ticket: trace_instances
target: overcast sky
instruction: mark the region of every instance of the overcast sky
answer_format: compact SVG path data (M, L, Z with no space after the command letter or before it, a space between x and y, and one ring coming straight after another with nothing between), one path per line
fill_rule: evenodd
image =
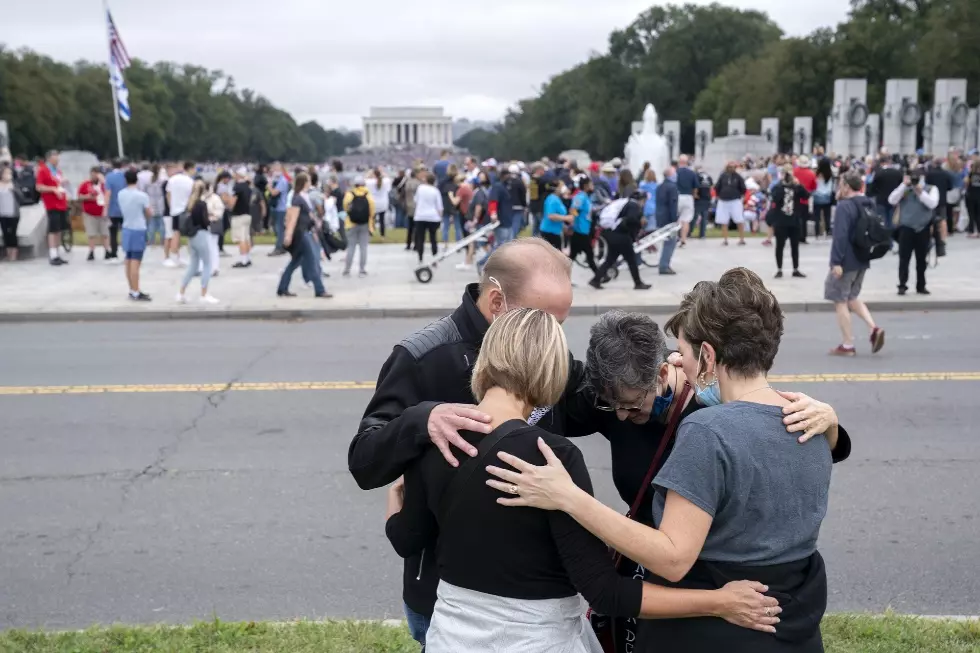
M201 65L233 76L239 88L253 88L302 122L314 118L326 127L359 128L370 106L443 106L453 118L496 120L519 99L534 95L546 79L588 58L591 51L605 51L610 31L627 26L653 0L545 0L437 1L371 0L356 3L349 0L239 0L230 3L204 0L116 0L109 5L129 55L153 62L163 60ZM30 2L13 2L0 13L0 42L16 48L25 46L64 61L107 59L101 0L44 0L42 17ZM804 35L819 27L835 25L846 17L848 0L800 3L783 0L726 0L721 4L766 11L788 35ZM698 4L709 4L709 0L686 0Z

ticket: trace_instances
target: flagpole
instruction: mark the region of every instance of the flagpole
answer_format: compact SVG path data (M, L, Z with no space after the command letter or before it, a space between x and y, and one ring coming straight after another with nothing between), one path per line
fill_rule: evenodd
M113 105L113 113L115 124L116 136L118 152L120 158L124 157L123 143L122 136L117 92L115 83L113 79L112 60L111 35L108 20L108 7L107 0L103 0L103 21L106 25L107 45L109 57L108 61L109 73L109 80L112 93Z

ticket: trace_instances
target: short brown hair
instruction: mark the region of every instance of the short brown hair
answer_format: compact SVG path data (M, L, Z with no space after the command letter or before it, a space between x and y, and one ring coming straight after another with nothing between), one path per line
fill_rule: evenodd
M784 318L776 298L757 274L740 266L724 273L718 282L702 281L683 297L679 310L665 325L665 331L674 338L683 335L697 353L703 343L708 342L715 348L717 364L724 366L731 374L746 377L761 373L768 373L776 356L783 331Z
M506 243L497 248L489 257L483 269L480 286L481 293L497 285L489 280L492 276L499 283L503 292L512 300L516 300L527 280L533 273L548 272L559 278L571 280L571 260L560 251L542 238L521 238Z
M558 402L567 384L569 372L569 356L567 342L561 326L555 317L539 309L520 308L509 311L493 321L484 338L472 375L471 388L476 400L481 401L490 388L499 387L530 406L552 406Z

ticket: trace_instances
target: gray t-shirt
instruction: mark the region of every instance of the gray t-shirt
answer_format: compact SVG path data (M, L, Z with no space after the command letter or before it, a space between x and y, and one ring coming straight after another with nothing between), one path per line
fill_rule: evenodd
M147 226L145 210L149 205L149 197L145 192L141 191L134 187L127 187L119 192L118 197L118 201L123 219L122 227L126 229L146 231Z
M733 402L696 411L681 422L672 452L654 482L656 491L653 508L655 525L660 525L667 490L672 490L713 516L713 521L699 559L753 565L774 565L803 559L815 552L820 526L827 510L832 461L829 443L820 436L800 446L796 434L786 432L781 407L744 402Z

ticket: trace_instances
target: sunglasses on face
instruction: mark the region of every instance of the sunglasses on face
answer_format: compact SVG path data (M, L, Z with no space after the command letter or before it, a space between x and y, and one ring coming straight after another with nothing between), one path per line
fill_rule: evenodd
M594 404L595 409L604 412L611 412L624 411L632 415L642 412L644 404L650 391L648 388L639 400L633 405L624 404L619 402L608 402L597 395Z

